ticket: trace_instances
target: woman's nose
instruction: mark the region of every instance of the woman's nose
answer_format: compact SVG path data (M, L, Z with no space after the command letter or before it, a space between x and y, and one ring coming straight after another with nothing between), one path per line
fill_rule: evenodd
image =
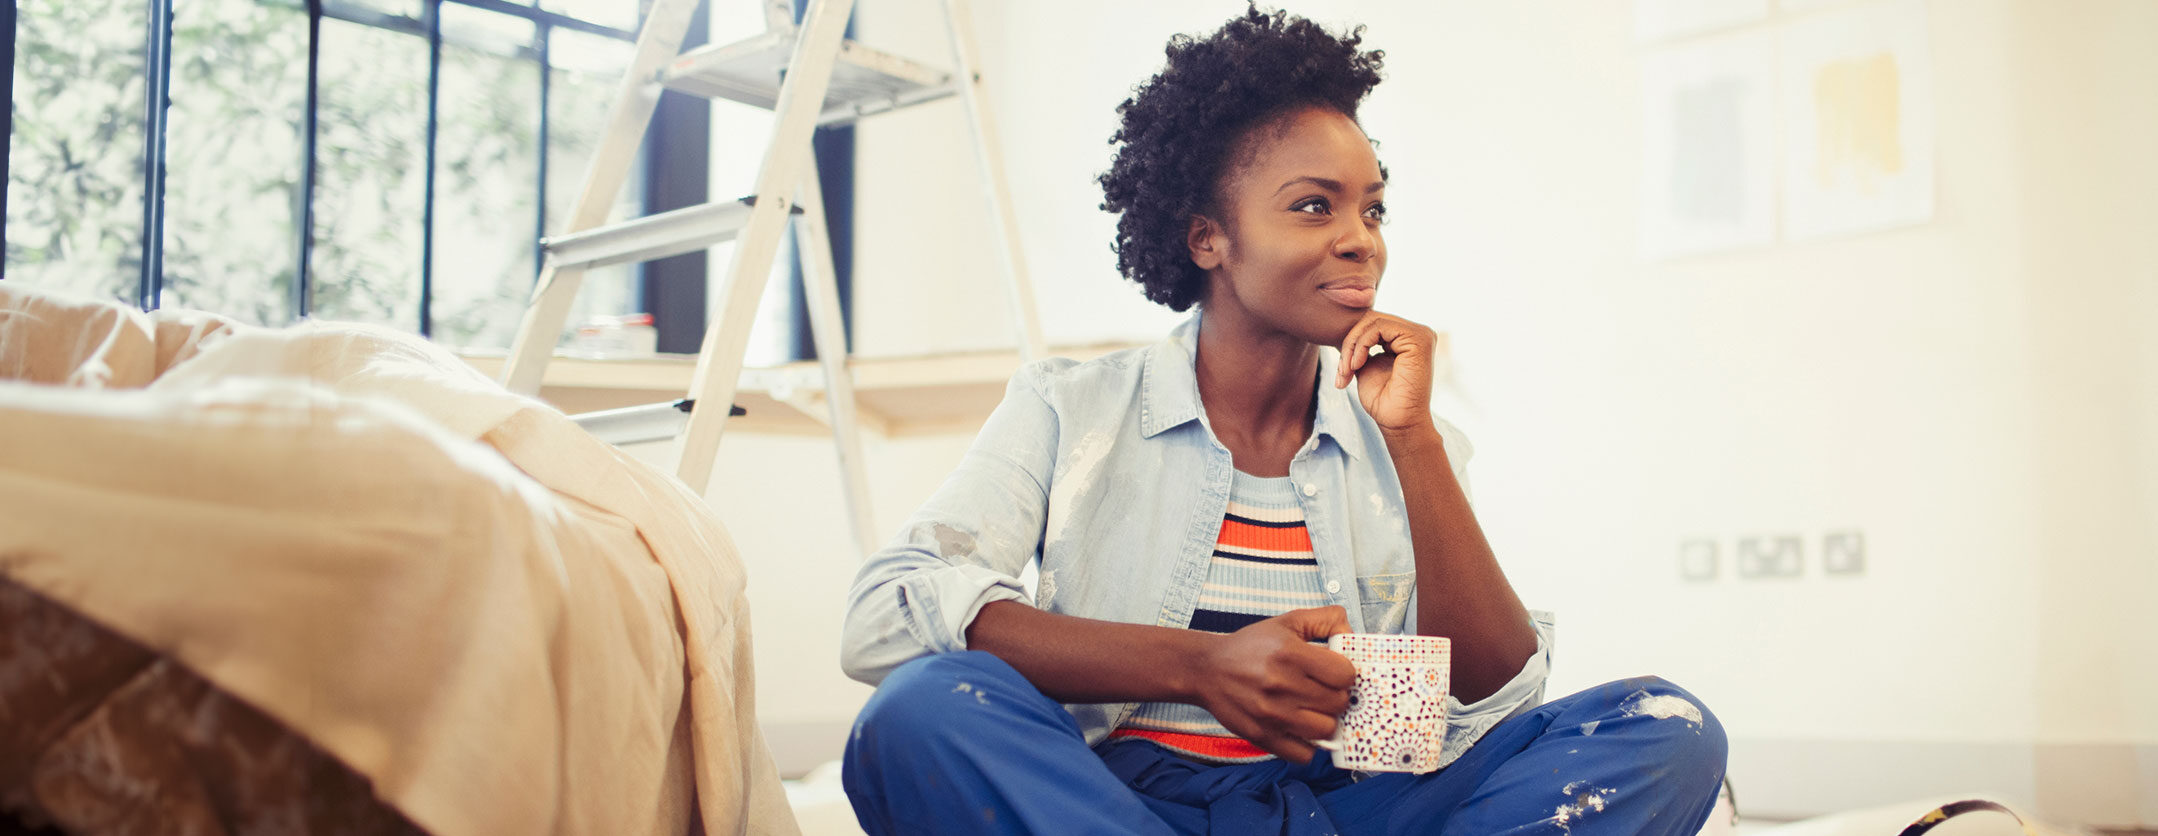
M1334 247L1337 257L1352 261L1360 262L1369 259L1375 252L1378 245L1378 240L1375 232L1359 219L1352 219L1348 228L1335 240Z

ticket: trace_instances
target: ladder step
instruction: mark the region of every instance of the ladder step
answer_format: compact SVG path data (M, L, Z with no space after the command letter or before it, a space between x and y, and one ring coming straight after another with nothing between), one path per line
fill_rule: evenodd
M667 88L698 96L730 100L767 109L775 108L783 76L794 49L796 28L776 29L732 44L702 47L685 52L661 74L661 83ZM826 126L847 122L869 115L954 95L957 89L948 73L847 39L843 41L818 124Z
M672 210L579 232L545 238L540 242L557 268L589 268L622 263L647 261L703 249L733 239L749 220L756 198L752 196ZM791 207L791 213L800 214L799 207Z
M675 438L688 418L695 401L686 398L674 401L571 415L570 419L602 441L617 445ZM747 413L738 404L730 407L730 415L737 416Z

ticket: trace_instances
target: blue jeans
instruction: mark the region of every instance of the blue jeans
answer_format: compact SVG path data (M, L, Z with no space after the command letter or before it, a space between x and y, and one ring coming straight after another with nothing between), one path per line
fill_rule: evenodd
M1071 715L996 657L979 651L935 655L909 662L889 675L858 718L845 754L844 783L862 827L873 836L888 834L1383 834L1696 836L1714 804L1725 768L1726 740L1719 721L1689 693L1656 677L1615 681L1544 705L1495 726L1460 759L1433 774L1358 774L1332 767L1324 750L1307 766L1275 760L1252 764L1214 765L1187 760L1142 739L1116 739L1089 749Z

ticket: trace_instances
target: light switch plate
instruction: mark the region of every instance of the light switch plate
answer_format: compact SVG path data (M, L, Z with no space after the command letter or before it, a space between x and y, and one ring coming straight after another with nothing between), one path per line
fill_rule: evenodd
M1711 539L1689 539L1681 542L1679 550L1679 575L1682 580L1690 582L1711 582L1716 580L1720 572L1720 552L1718 541Z
M1744 537L1738 541L1736 563L1738 577L1745 579L1780 579L1797 578L1803 576L1803 539L1796 535Z
M1822 553L1822 565L1824 574L1834 576L1858 576L1864 574L1866 566L1864 535L1862 531L1850 530L1829 532L1823 536Z

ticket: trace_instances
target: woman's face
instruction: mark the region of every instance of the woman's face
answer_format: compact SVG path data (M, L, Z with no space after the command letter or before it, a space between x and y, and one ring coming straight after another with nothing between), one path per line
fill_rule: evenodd
M1235 150L1242 159L1223 178L1218 199L1222 220L1195 219L1189 240L1195 262L1210 273L1205 306L1209 313L1241 313L1258 323L1314 344L1337 345L1370 309L1384 268L1386 252L1380 232L1385 184L1375 152L1359 126L1345 114L1326 108L1311 106L1254 129Z

